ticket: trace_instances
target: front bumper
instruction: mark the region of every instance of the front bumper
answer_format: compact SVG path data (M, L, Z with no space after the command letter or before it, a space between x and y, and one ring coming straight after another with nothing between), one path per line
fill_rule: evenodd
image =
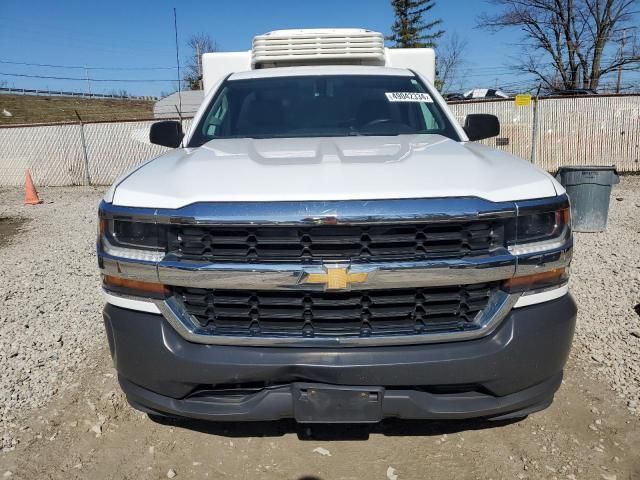
M106 305L104 312L105 325L112 354L122 388L133 406L146 412L221 421L250 421L296 418L294 393L300 384L380 388L382 417L437 419L457 419L475 417L507 418L525 415L548 406L560 384L563 368L569 353L576 319L576 305L569 294L556 300L513 310L490 335L475 340L439 344L342 348L321 348L266 347L207 345L188 342L177 333L162 316ZM330 421L350 421L334 411ZM230 394L230 387L243 389Z

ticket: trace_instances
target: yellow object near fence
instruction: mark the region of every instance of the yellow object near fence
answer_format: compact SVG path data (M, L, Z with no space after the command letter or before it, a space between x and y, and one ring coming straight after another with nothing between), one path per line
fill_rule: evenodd
M515 98L514 102L516 106L521 107L526 106L530 106L531 104L531 98L532 98L530 94L520 94L515 96Z

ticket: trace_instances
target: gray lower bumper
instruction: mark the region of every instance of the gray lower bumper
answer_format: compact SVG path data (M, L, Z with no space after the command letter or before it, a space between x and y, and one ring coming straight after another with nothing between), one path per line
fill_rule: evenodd
M415 418L452 418L520 416L547 407L559 385L563 368L569 353L575 324L576 306L568 295L555 301L513 310L490 336L470 341L428 345L321 349L282 347L248 347L193 344L186 341L160 316L127 310L107 305L104 314L111 350L123 389L132 405L147 412L215 420L269 420L296 417L292 392L299 383L334 386L375 387L382 391L381 412L382 417ZM265 385L258 392L229 396L214 393L223 385ZM210 395L192 394L208 390L215 392ZM338 415L330 421L340 421Z
M448 395L436 394L413 390L387 390L383 392L381 414L380 418L374 417L375 422L387 417L411 419L463 419L481 417L495 417L501 419L520 417L543 409L551 404L554 394L561 384L562 375L558 374L542 383L516 393L502 397L497 397L481 393ZM231 401L225 398L175 399L150 392L122 378L120 382L129 402L137 409L150 414L178 416L214 421L271 421L296 417L295 398L296 384L265 389L257 393L236 398ZM355 421L347 415L342 415L338 408L328 414L333 415L328 422L337 423L357 423L370 422L359 420ZM322 421L308 418L299 421L310 423Z

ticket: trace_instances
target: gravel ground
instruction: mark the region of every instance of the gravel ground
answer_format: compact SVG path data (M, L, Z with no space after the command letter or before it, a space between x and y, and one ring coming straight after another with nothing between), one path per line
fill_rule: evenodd
M590 377L606 381L627 404L628 408L637 415L640 411L640 177L622 177L622 183L615 187L612 193L608 228L604 233L576 233L576 243L572 265L570 287L579 308L578 322L572 354L580 360L585 371Z
M77 187L41 189L41 197L46 203L35 206L23 206L23 192L19 189L0 189L0 218L12 219L3 221L4 228L0 232L0 372L0 431L3 436L0 446L5 449L10 448L15 440L9 432L19 417L30 409L41 405L76 381L76 371L86 365L87 355L104 339L101 315L102 303L95 251L96 212L103 190Z
M121 432L133 435L141 428L156 429L140 435L158 435L166 431L130 410L124 403L111 370L101 319L101 300L94 247L96 208L103 191L99 188L42 188L43 205L28 208L22 205L22 192L18 189L0 189L0 220L0 249L0 390L2 449L9 452L34 429L33 420L47 426L55 439L59 429L41 406L47 404L70 410L68 416L82 416L87 408L95 414L97 403L99 423L81 427L99 437L101 426L109 418L124 422ZM625 418L616 405L625 405L630 412L637 414L640 391L640 317L633 310L640 300L640 177L625 177L613 193L608 231L598 234L577 234L571 286L580 310L578 327L568 374L573 386L563 388L557 417L548 417L547 422L560 422L579 403L596 397L600 402L585 414L594 417L575 429L590 428L590 433L598 434L605 410L618 416L616 431L620 432L633 421ZM550 452L554 442L578 442L571 431L561 431L558 437L550 437ZM105 385L104 396L97 399L88 396L97 383ZM525 425L527 435L536 435L535 429L545 428L534 421ZM593 394L600 384L609 385L620 398L606 390ZM66 418L64 423L72 432L77 420ZM515 440L494 435L495 440L517 445ZM622 448L618 437L611 448ZM63 408L56 397L66 397ZM515 462L526 463L528 459L516 458ZM64 451L51 455L52 461ZM574 471L570 464L563 470ZM517 426L507 427L522 432ZM586 388L583 383L596 386ZM118 427L110 425L111 432Z

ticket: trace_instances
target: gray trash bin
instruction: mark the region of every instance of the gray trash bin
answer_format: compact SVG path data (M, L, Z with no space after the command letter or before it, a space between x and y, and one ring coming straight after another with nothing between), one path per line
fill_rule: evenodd
M572 166L570 167L560 167L555 178L564 186L570 199L572 224L573 230L580 232L598 232L606 230L608 216L611 185L619 183L619 177L615 166Z

